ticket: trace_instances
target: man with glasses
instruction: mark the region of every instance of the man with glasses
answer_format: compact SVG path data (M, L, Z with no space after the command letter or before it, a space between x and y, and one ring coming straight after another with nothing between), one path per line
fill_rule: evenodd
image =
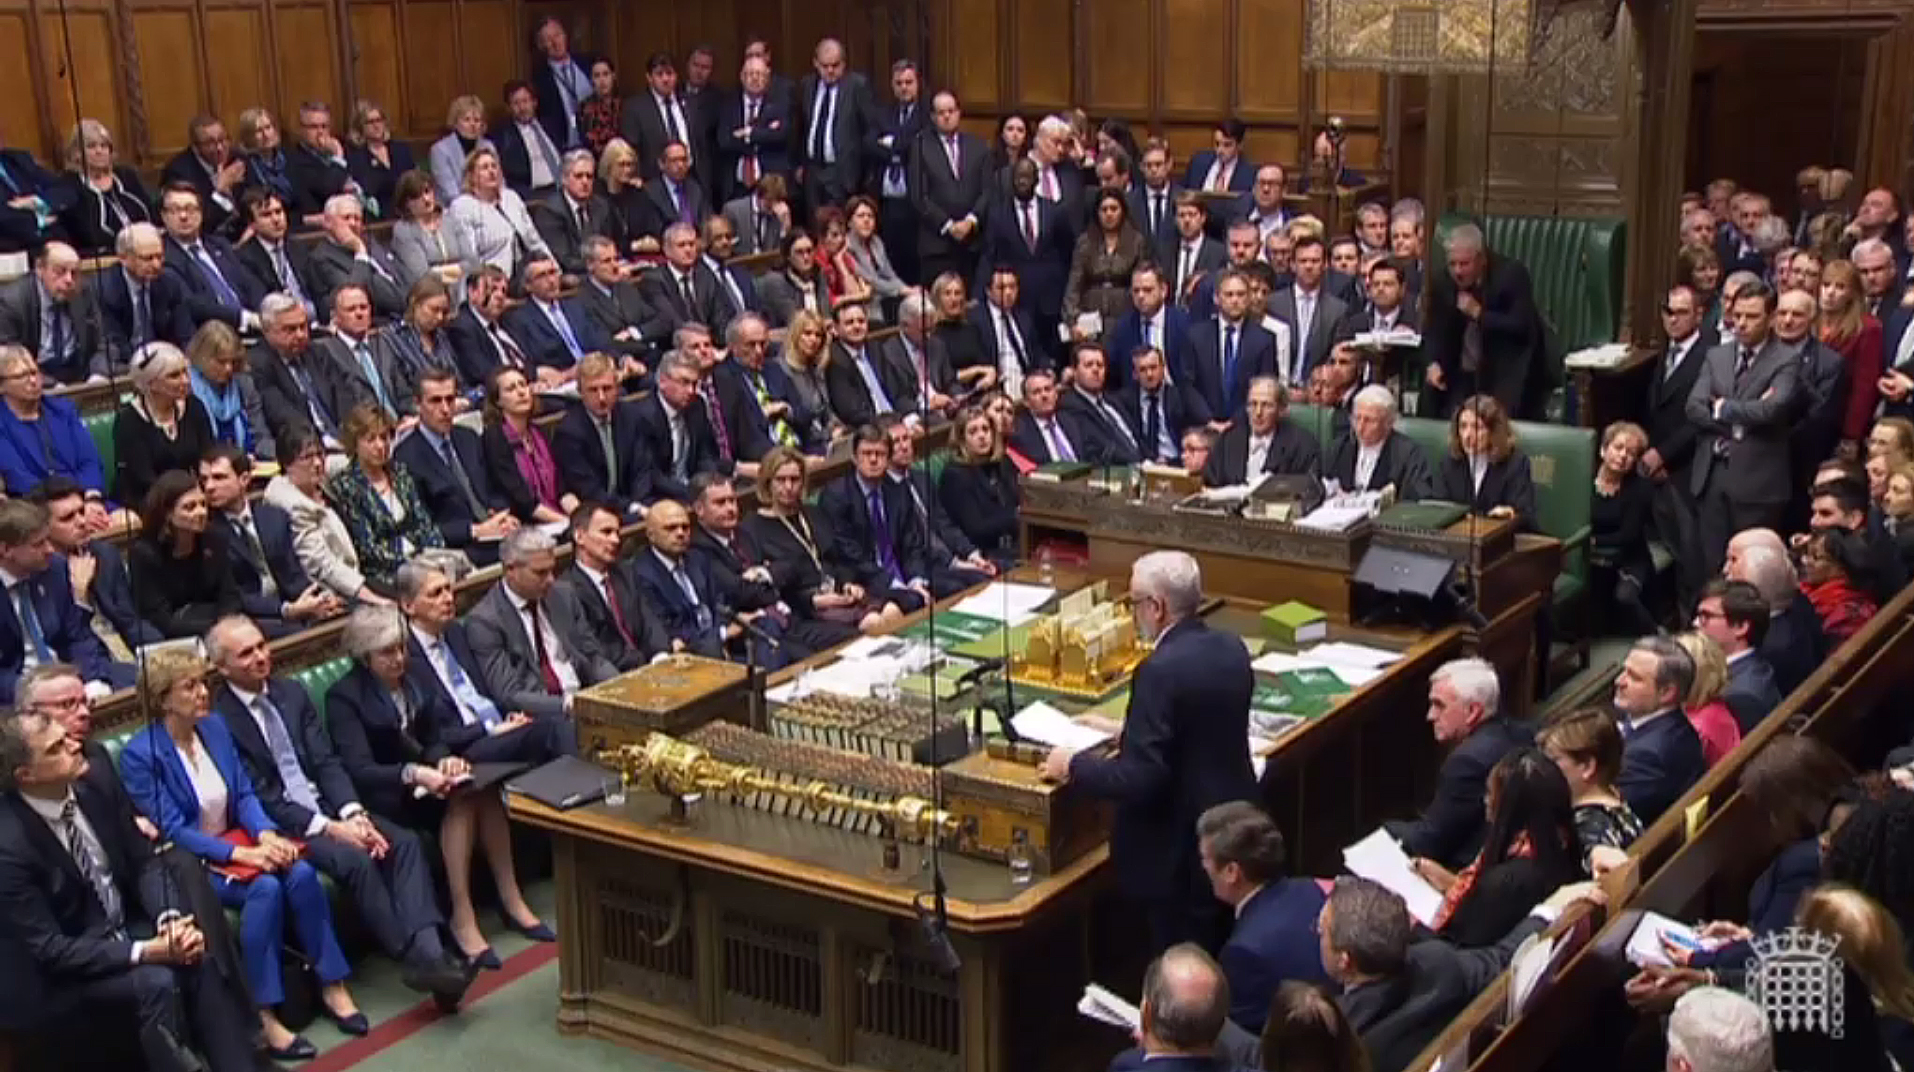
M165 231L164 270L179 283L194 330L208 321L220 320L242 332L258 332L260 323L256 310L267 293L266 287L248 270L225 239L203 233L202 203L196 191L189 185L175 184L162 191L160 202L161 223Z
M299 131L297 143L286 151L286 173L292 188L293 208L301 216L309 220L325 211L329 199L344 192L358 196L361 192L350 174L343 144L332 132L330 107L324 102L308 101L301 104L298 111Z
M1781 703L1782 695L1776 683L1773 668L1759 650L1770 626L1771 614L1758 589L1749 583L1719 577L1711 579L1702 590L1693 621L1694 628L1716 642L1727 660L1728 679L1721 693L1743 734L1747 735Z
M454 423L459 394L457 377L445 369L428 369L418 381L418 425L393 448L393 459L411 474L427 511L437 524L448 548L461 550L478 566L496 563L499 540L517 530L521 522L510 513L502 490L494 487L478 433Z
M244 159L232 151L232 144L223 123L215 116L201 113L189 122L186 147L169 160L161 172L162 187L184 182L194 188L204 205L206 228L213 232L224 232L237 211L240 192L245 187L246 167Z
M1694 508L1686 489L1698 431L1685 412L1687 398L1708 355L1721 341L1711 325L1704 325L1701 305L1695 292L1683 284L1668 290L1661 309L1662 324L1667 341L1648 386L1645 414L1649 444L1640 461L1640 471L1656 483L1651 512L1658 531L1675 554L1679 605L1688 607L1706 576L1698 552Z

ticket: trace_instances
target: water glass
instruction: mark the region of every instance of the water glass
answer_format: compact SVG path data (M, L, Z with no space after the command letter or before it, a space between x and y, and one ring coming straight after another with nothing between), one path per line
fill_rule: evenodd
M624 778L620 775L605 779L603 786L603 799L605 804L611 807L620 808L626 804L626 788Z

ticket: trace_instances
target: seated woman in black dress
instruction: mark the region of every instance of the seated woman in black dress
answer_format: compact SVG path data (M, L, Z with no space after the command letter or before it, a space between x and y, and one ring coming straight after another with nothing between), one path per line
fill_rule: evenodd
M1623 741L1616 721L1606 710L1584 707L1549 721L1536 735L1536 744L1560 768L1570 788L1575 824L1585 871L1592 871L1589 861L1597 849L1625 850L1642 833L1642 824L1616 789L1623 756Z
M1418 858L1412 864L1445 897L1432 925L1441 937L1462 948L1494 945L1552 892L1582 876L1582 858L1568 783L1558 766L1539 748L1523 747L1506 754L1489 772L1486 789L1486 831L1483 850L1460 874L1452 874L1434 861Z
M199 458L216 442L209 413L193 394L187 357L179 348L161 341L141 345L132 356L130 372L135 397L119 406L112 431L117 470L112 497L125 504L143 503L157 476L171 470L196 471Z
M961 411L956 420L957 434L953 460L942 471L937 492L943 509L970 540L1000 569L1007 569L1016 562L1019 525L1017 511L1019 499L1018 485L1014 468L1004 455L1004 446L993 418L982 406L971 406Z
M1535 529L1536 498L1529 459L1516 447L1512 428L1505 410L1493 396L1476 394L1465 401L1452 416L1448 451L1436 472L1436 498L1469 506L1472 513L1492 518L1516 518L1522 532Z
M553 942L556 936L526 903L514 871L509 823L497 784L527 766L523 763L473 763L454 753L447 743L447 727L463 720L443 710L443 702L425 694L407 674L408 629L397 608L362 605L348 619L340 642L355 666L326 692L326 714L342 763L364 803L376 814L418 830L436 829L444 861L451 908L448 923L461 954L478 967L497 969L502 966L479 927L471 897L470 868L474 842L484 847L506 926L535 941Z
M175 469L161 474L148 493L141 514L142 530L126 551L134 601L141 617L168 638L203 636L220 617L241 613L241 597L223 539L208 530L208 506L193 472Z
M780 444L763 457L757 477L758 502L766 505L742 521L747 533L756 542L784 599L800 612L825 620L853 624L866 634L882 632L901 623L902 611L894 602L878 603L846 573L835 576L825 554L833 539L822 511L804 502L808 464L801 451Z
M963 277L949 271L937 277L930 287L931 307L934 318L933 334L944 344L951 368L957 372L968 388L975 390L993 386L998 372L992 363L981 331L969 315L969 302ZM962 374L972 369L980 371L967 376Z
M1653 485L1636 467L1649 442L1645 431L1633 422L1617 421L1603 431L1590 511L1589 580L1598 628L1628 635L1646 635L1656 632L1657 624L1646 606L1646 591L1653 574L1646 523L1651 511Z

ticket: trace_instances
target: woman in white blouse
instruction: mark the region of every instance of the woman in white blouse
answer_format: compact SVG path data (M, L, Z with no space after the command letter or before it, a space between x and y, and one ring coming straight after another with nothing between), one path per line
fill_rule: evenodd
M479 260L499 269L513 280L527 252L550 256L549 249L532 222L521 197L505 185L497 152L488 146L473 151L465 161L463 192L447 210L450 225L466 233Z
M348 601L388 605L390 601L368 588L346 523L323 498L326 452L319 436L301 425L285 433L283 472L271 479L264 492L265 501L286 511L292 522L295 555L313 580Z

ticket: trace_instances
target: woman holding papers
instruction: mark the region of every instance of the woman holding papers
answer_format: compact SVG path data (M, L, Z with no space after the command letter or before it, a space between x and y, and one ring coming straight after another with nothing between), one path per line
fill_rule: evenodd
M1145 240L1131 222L1124 192L1114 188L1104 188L1097 193L1092 224L1075 242L1062 305L1062 323L1069 329L1071 341L1101 341L1130 308L1130 277L1147 253ZM1096 330L1086 330L1078 321L1085 314L1096 314Z
M1555 763L1539 748L1525 747L1510 752L1490 771L1486 791L1487 833L1482 850L1474 862L1455 875L1428 860L1414 860L1416 871L1445 896L1432 924L1440 936L1463 948L1494 945L1554 890L1580 877L1581 859L1568 783Z
M1623 740L1614 718L1601 708L1585 708L1568 713L1548 723L1537 735L1536 744L1556 764L1568 782L1576 831L1586 870L1589 858L1597 848L1624 850L1642 833L1642 825L1615 787L1623 756Z

